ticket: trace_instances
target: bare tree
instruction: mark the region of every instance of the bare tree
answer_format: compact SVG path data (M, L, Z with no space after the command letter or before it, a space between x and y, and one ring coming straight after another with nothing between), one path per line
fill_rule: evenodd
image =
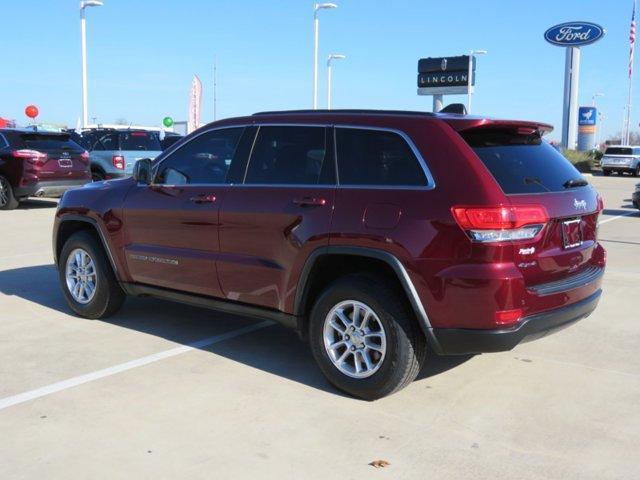
M115 124L118 125L128 125L129 123L125 118L121 117L115 120Z

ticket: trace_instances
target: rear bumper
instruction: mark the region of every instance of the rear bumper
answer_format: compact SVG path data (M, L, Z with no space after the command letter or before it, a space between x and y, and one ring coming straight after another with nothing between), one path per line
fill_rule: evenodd
M434 328L432 331L440 347L440 354L451 355L474 354L492 352L507 351L512 349L521 342L531 341L568 326L590 315L598 304L602 291L598 289L595 293L581 301L549 311L523 318L516 326L506 329L468 329Z
M617 173L624 172L631 173L635 172L635 166L631 166L611 165L602 165L601 168L608 171L615 172L619 172Z
M75 179L73 180L61 180L41 181L25 186L20 187L15 189L16 196L21 197L60 197L68 190L80 187L90 182L90 179Z

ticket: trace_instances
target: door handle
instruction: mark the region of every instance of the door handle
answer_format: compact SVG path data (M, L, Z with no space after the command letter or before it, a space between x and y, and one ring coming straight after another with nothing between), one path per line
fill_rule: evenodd
M198 204L209 203L215 203L217 199L216 195L210 194L204 194L193 197L192 196L189 200L194 203Z
M326 201L324 198L312 197L303 197L305 198L296 199L292 200L295 205L303 207L316 206L322 206L326 205Z

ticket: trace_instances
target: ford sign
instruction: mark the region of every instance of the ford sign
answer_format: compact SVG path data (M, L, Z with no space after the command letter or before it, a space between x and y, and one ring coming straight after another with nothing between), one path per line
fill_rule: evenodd
M550 43L558 46L571 47L576 47L590 44L595 42L604 36L605 30L600 26L596 24L588 22L569 22L554 26L548 29L544 34L545 39Z

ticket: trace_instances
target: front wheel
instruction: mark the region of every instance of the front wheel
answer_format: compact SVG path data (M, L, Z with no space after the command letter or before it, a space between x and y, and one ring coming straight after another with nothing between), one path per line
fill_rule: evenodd
M72 235L63 246L58 265L59 279L62 290L68 304L75 313L83 317L92 319L105 318L115 313L123 303L125 295L119 285L102 247L95 235L87 231L81 231Z
M393 288L384 286L385 282L365 276L354 275L342 278L330 285L320 296L313 307L310 318L310 340L312 352L323 373L331 383L339 389L366 400L374 400L396 392L412 382L418 374L426 355L426 341L409 306L401 294Z

